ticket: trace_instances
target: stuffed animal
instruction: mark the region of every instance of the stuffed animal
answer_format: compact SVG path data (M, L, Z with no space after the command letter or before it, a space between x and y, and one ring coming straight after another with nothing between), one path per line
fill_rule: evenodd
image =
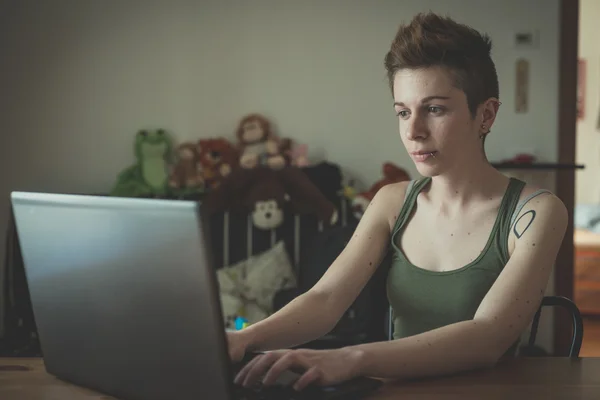
M355 181L351 178L347 183L343 185L342 194L344 198L351 202L353 201L357 194L357 191L355 185Z
M278 179L285 188L286 193L289 197L290 205L293 212L300 214L312 214L317 216L319 220L323 222L325 226L331 226L336 224L339 216L336 207L312 181L308 177L300 168L294 167L287 167L282 170L277 172Z
M247 213L251 215L253 223L257 228L267 230L279 227L284 221L286 212L315 215L327 226L337 224L338 214L335 207L308 178L298 167L287 167L280 170L273 170L268 167L258 167L251 169L240 168L230 175L217 190L210 193L205 199L204 204L210 212L223 211L227 210Z
M224 178L228 176L237 165L238 156L235 147L227 140L223 138L210 138L208 139L201 139L197 142L196 149L198 156L199 168L202 172L203 178L206 184L207 188L213 189L219 186Z
M242 118L238 126L236 134L238 142L238 149L240 153L239 163L242 168L254 168L260 166L267 166L273 169L280 169L284 167L288 164L283 154L291 142L283 141L279 139L274 135L270 121L260 114L250 114Z
M135 136L134 145L135 163L121 172L118 176L115 184L110 192L110 195L124 197L160 197L165 195L168 191L169 167L171 160L172 142L167 132L163 129L156 130L139 130Z
M384 163L382 168L383 178L375 183L366 191L355 195L352 200L352 211L355 218L360 219L364 213L373 198L379 189L386 185L411 179L406 171L390 162Z
M187 190L202 189L204 186L204 179L202 175L202 171L199 167L199 156L196 150L196 145L192 143L187 142L179 145L176 151L177 162L171 169L169 180L169 187L174 190L189 189Z
M294 144L289 151L290 165L302 168L307 167L310 165L308 157L308 146L305 144Z
M253 223L259 229L267 230L276 228L283 224L285 212L290 210L289 204L290 198L285 189L284 185L272 174L270 179L266 179L256 182L244 196L244 201L247 208L250 212Z

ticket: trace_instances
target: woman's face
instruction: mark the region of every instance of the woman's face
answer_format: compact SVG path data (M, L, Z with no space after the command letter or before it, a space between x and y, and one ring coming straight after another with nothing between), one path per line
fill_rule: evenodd
M450 74L440 67L423 69L409 69L401 70L396 73L393 86L394 92L394 107L398 118L400 135L407 151L413 160L420 174L424 176L435 176L456 168L462 168L482 162L483 148L480 135L488 130L482 130L484 115L478 112L474 119L469 110L465 93L453 86Z

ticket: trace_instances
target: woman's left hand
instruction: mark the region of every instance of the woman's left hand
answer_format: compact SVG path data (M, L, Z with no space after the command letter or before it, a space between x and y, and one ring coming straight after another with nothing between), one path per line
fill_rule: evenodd
M304 349L271 351L255 357L241 369L235 379L235 383L248 387L253 386L262 379L262 384L266 386L271 385L276 382L278 378L285 370L298 371L302 374L293 385L294 390L301 390L310 384L324 386L336 384L358 377L360 369L360 353L352 348L343 348L331 350L316 350Z

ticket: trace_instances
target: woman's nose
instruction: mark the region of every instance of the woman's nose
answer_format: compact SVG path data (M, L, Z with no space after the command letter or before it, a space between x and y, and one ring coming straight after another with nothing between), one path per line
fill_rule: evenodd
M427 127L425 123L421 117L417 115L412 115L408 121L406 121L405 128L405 134L408 140L417 140L426 138L428 136L428 132Z

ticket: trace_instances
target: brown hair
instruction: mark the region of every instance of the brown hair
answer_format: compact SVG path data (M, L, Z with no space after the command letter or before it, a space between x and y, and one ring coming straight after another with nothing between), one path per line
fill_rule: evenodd
M447 69L452 75L455 86L466 94L468 106L474 117L478 106L490 97L499 98L499 89L496 69L490 55L492 44L488 35L480 33L471 27L458 23L448 17L444 17L431 13L419 14L407 25L401 25L384 60L390 87L393 93L393 83L396 72L402 69L413 69L439 66Z

